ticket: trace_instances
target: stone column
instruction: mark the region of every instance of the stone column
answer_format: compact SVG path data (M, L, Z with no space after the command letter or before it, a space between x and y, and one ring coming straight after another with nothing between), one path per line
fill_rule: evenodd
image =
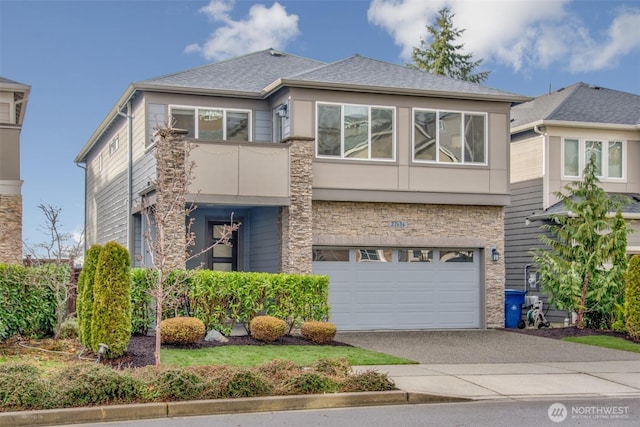
M20 194L14 195L8 195L0 194L0 263L11 263L22 264L22 197Z
M310 274L312 263L312 177L313 139L309 138L295 137L289 139L290 147L290 206L282 207L280 211L280 271L287 273Z

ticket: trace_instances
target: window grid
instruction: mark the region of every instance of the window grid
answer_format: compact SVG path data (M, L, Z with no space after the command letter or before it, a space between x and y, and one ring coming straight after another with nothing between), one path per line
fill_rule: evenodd
M175 119L178 115L173 112L181 113L181 118L176 119L180 127L181 121L188 122L190 126L181 126L190 131L193 129L193 135L187 135L196 138L202 138L200 135L200 121L214 121L219 120L222 133L221 138L205 138L208 139L216 139L240 141L252 141L251 130L251 110L237 109L231 109L212 107L198 107L171 105L169 108L169 116ZM246 127L246 138L242 137L242 133L238 138L238 133L231 134L230 123L235 122L242 121L241 116L246 115L247 122L245 127L240 126L237 129L241 130ZM215 133L215 131L207 130L202 132Z
M318 102L316 109L316 157L321 158L378 161L395 161L396 150L395 131L395 107L374 105L327 103ZM367 139L351 147L351 141L346 141L349 136L356 137L361 135L364 119L359 123L354 119L358 110L366 110L366 135ZM324 121L320 116L328 116L330 109L339 114L339 129L324 126L327 120L331 123L331 117ZM389 123L380 131L374 127L374 123L381 123L385 113L389 118ZM339 144L339 153L334 154L329 152L330 147ZM366 157L358 155L363 151L365 141L366 143ZM330 141L332 136L337 137L339 141ZM391 147L384 148L385 142Z
M414 108L412 116L412 160L417 163L431 163L469 165L488 165L488 137L487 114L480 112L445 110L438 110ZM417 132L418 124L416 118L420 115L423 121L430 116L433 121L431 129L427 126L420 128L423 136L429 137L429 130L436 135L432 141L426 140L421 142L421 148L430 150L420 157L416 155L418 136ZM459 138L459 147L455 147L455 137ZM448 134L452 136L447 139L442 136ZM482 147L478 148L478 142L482 142ZM477 141L478 135L482 141ZM456 162L456 153L459 158ZM448 157L449 161L443 160Z
M596 154L596 164L597 178L605 180L623 180L625 176L626 145L625 141L602 138L576 138L568 137L563 139L561 154L562 154L562 177L568 179L582 178L584 169L592 154Z

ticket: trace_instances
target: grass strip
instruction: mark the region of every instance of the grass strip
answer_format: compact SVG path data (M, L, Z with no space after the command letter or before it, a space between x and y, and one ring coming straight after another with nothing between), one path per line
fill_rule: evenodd
M167 365L182 366L214 365L257 366L273 360L289 360L301 366L312 366L317 360L329 358L346 358L352 366L367 365L389 365L412 364L418 363L404 358L393 356L356 347L340 346L284 346L266 345L264 346L226 346L184 350L180 349L161 349L162 363Z
M580 343L590 345L612 349L640 353L640 344L631 342L622 338L600 335L595 335L591 336L569 337L561 339L564 341Z

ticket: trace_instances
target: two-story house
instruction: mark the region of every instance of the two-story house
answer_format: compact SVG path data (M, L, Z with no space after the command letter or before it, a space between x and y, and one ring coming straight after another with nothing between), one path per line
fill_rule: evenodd
M22 263L22 181L20 171L20 137L31 87L0 76L0 237L0 263Z
M152 135L154 128L173 119L177 128L186 129L197 145L190 155L197 163L191 190L199 208L192 214L197 251L219 236L220 226L233 218L242 224L232 237L233 247L219 246L187 265L220 270L329 274L331 319L341 330L503 327L504 312L504 207L509 204L509 120L511 103L530 99L480 85L438 76L357 55L330 64L272 50L267 50L130 85L74 160L86 168L86 239L89 244L115 240L127 246L135 259L145 256L143 240L146 224L139 210L141 198L154 194L149 182L155 176Z
M602 189L613 195L618 194L626 196L630 202L623 207L622 214L632 232L628 235L627 254L640 253L640 96L619 91L578 83L515 106L511 112L511 180L512 202L506 210L505 240L506 286L515 289L528 288L530 295L540 294L531 249L542 247L538 236L543 232L540 227L553 214L564 214L566 210L556 195L565 185L580 179L586 162L595 153ZM561 320L568 315L551 311L551 320Z

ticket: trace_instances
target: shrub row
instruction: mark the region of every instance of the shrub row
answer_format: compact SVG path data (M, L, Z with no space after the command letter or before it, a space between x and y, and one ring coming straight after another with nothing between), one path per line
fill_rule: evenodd
M53 334L56 323L56 305L54 293L43 283L38 279L47 276L41 271L43 267L26 267L19 265L0 264L0 340L6 339L14 335L18 334L30 337L40 337ZM65 266L60 268L69 269Z
M185 368L170 367L159 369L151 367L118 370L94 363L76 363L60 369L55 373L46 375L33 366L24 364L12 364L0 365L0 411L8 411L116 404L207 399L250 397L270 395L280 395L393 390L394 385L387 375L371 371L352 373L345 359L324 359L311 368L302 368L289 361L273 361L255 368L245 368L222 366L204 366Z
M179 298L169 298L169 300L178 301L177 305L163 308L167 317L190 315L203 321L208 329L215 329L225 334L229 334L234 324L241 323L249 331L249 322L257 315L264 314L283 319L287 322L287 334L305 320L326 320L329 314L328 295L328 276L288 274L277 274L246 272L222 272L207 270L180 272L188 276L180 280L183 284L183 289L175 291L187 296L189 301ZM146 333L150 327L152 320L150 305L151 301L144 296L152 281L149 272L141 269L132 269L132 303L133 307L132 320L134 333ZM184 308L189 306L189 314Z

